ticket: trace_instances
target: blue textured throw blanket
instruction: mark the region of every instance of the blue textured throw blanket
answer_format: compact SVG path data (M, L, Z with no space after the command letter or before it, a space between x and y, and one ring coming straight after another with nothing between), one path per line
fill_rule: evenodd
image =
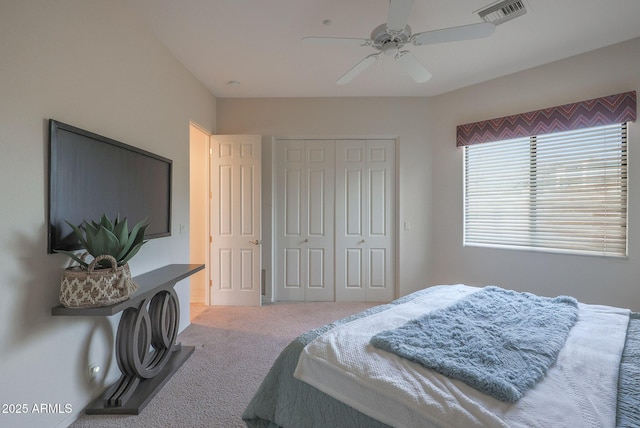
M578 316L578 304L575 298L565 296L549 298L488 286L448 306L412 320L398 328L381 332L372 337L370 343L374 346L421 364L446 376L465 382L470 386L503 401L514 402L521 398L527 390L543 377L556 358Z

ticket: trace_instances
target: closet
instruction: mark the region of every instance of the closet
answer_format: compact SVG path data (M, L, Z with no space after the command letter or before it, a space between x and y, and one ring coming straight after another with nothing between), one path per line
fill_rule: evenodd
M274 139L274 260L275 298L279 301L360 301L384 302L392 300L395 296L395 139L344 139L330 140L308 139Z

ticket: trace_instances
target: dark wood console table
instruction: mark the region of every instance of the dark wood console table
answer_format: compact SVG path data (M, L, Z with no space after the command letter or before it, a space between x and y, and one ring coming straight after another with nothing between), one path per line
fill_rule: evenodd
M52 308L51 313L55 316L110 316L122 312L117 333L115 347L117 362L122 374L119 380L87 407L86 414L139 414L155 395L190 356L194 350L193 346L183 346L176 342L180 319L179 302L174 287L177 282L203 269L205 265L191 264L172 264L132 278L139 288L128 300L113 305L96 308L67 308L61 305Z

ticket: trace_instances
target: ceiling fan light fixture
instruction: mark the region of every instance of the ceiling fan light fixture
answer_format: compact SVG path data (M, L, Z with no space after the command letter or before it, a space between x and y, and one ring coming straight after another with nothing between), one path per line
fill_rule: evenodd
M382 51L385 55L389 56L393 56L397 55L399 47L398 43L396 42L386 42L382 47Z

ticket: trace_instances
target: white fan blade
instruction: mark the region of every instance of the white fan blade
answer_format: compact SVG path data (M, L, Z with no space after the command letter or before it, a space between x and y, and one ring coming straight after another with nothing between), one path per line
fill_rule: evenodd
M370 39L354 38L332 37L321 37L309 36L301 39L301 42L307 44L329 44L334 45L339 44L349 46L370 46L372 43Z
M349 82L367 68L372 64L379 58L380 54L371 54L362 60L352 68L336 81L336 83L341 85Z
M418 83L423 83L429 80L432 76L430 72L419 61L414 54L409 51L400 51L396 59L406 70L413 79Z
M407 24L411 10L412 10L415 0L390 0L388 15L388 18L386 24L388 31L402 32L405 28Z
M414 45L423 45L440 43L482 38L490 36L495 31L495 25L491 23L486 22L484 23L470 24L468 25L453 27L430 31L415 34L410 38Z

